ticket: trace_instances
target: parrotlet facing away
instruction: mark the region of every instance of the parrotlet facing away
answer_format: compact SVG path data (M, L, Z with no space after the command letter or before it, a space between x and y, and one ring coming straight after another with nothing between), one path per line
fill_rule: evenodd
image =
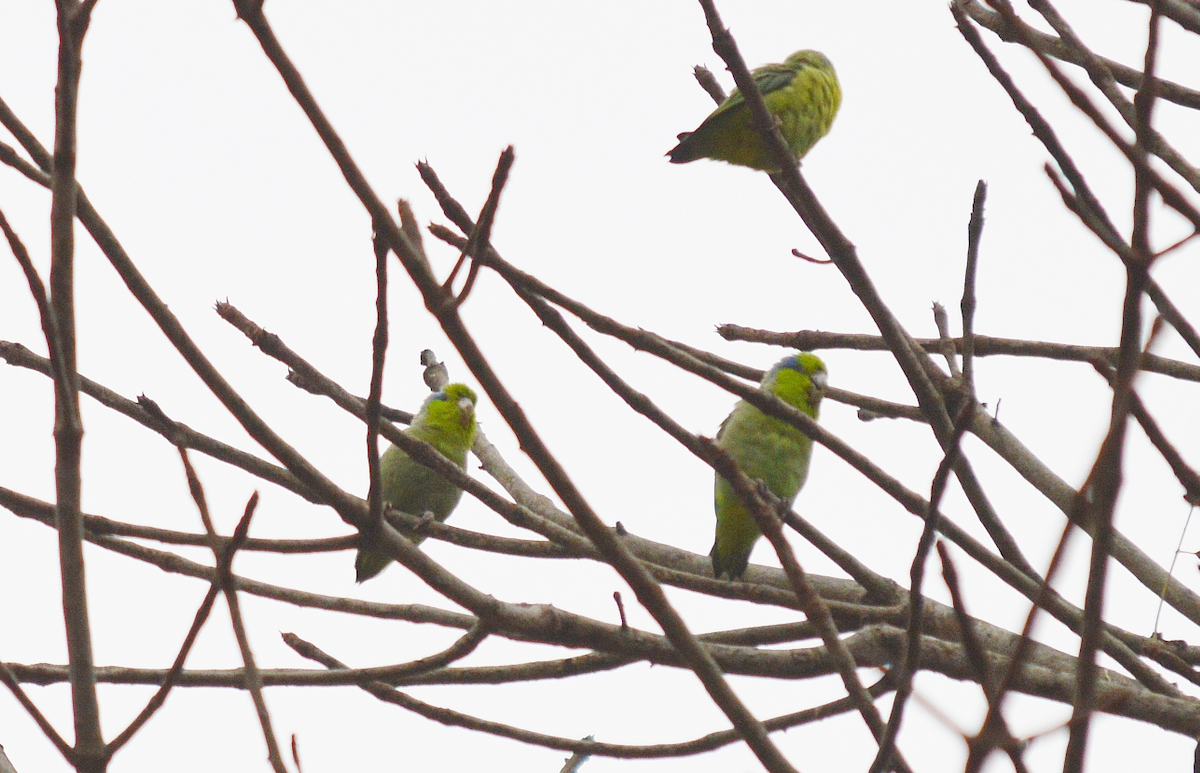
M723 422L717 435L716 444L734 457L743 473L752 480L763 480L773 494L791 505L807 477L812 448L812 440L790 424L766 414L742 399ZM754 518L728 482L718 474L715 478L715 506L716 518L715 541L710 554L715 577L740 578L746 570L752 549L761 534ZM774 395L813 418L817 418L827 379L826 366L815 354L805 352L785 357L767 372L760 385L761 390Z
M418 517L430 512L439 522L444 522L459 502L463 491L438 473L414 460L392 444L381 458L382 499L394 509ZM465 471L468 452L475 438L477 427L475 414L476 394L472 389L462 383L454 383L427 398L410 426L402 431L405 435L429 444ZM379 574L392 559L384 555L360 547L355 563L357 582L362 582ZM416 545L425 539L424 534L404 533Z
M841 102L841 90L833 66L825 56L817 51L803 50L790 55L783 64L770 64L754 70L752 74L769 111L778 120L782 136L798 161L829 131ZM695 131L678 135L679 144L667 154L672 163L687 163L700 158L710 158L769 172L779 172L779 166L752 122L751 112L741 92L735 89Z

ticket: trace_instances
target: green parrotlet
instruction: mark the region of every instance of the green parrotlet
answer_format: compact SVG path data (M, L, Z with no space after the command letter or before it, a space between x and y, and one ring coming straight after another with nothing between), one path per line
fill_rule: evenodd
M791 424L767 415L745 400L740 400L722 424L716 438L716 444L734 457L743 473L752 480L763 480L773 494L791 505L806 479L812 448L812 440ZM737 579L745 572L752 549L761 534L753 515L748 511L728 481L716 475L714 500L716 517L715 541L710 554L715 577ZM783 358L766 373L760 385L762 391L772 394L813 418L817 418L827 379L826 366L815 354L803 352Z
M393 444L381 457L382 500L396 510L419 517L428 512L440 522L444 522L459 502L463 491L438 473L414 460ZM465 471L468 452L474 442L477 426L475 414L476 394L472 389L462 383L453 383L428 397L410 426L402 431L405 435L427 443ZM392 559L373 550L359 548L355 563L357 582L362 582L379 574ZM419 534L406 532L405 536L418 545L425 537Z
M781 64L770 64L754 70L752 74L770 113L778 120L781 134L798 161L828 132L841 103L841 90L833 66L824 55L817 51L803 50L792 54ZM687 163L700 158L710 158L769 172L779 172L779 166L760 134L753 125L750 110L742 94L736 88L696 130L678 135L679 144L667 154L672 163Z

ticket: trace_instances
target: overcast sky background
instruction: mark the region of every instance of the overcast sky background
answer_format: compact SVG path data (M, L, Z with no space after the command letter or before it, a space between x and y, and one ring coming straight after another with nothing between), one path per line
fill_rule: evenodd
M763 174L708 161L672 167L663 154L713 108L690 69L705 63L731 88L696 2L535 3L268 2L266 12L284 46L376 191L386 200L409 198L421 222L446 222L413 167L425 158L470 212L482 206L500 150L514 144L517 158L492 237L508 260L604 314L763 368L784 354L767 346L722 342L713 329L725 321L774 330L877 332L837 271L791 257L820 248ZM361 424L282 380L287 369L262 355L212 311L225 298L356 394L368 391L374 288L369 219L229 1L103 0L83 48L78 179L139 267L211 359L264 417L340 486L366 496ZM1048 156L955 29L945 3L738 1L720 9L752 66L816 47L835 63L845 98L831 133L804 159L804 175L852 242L892 310L915 336L935 336L930 304L941 300L956 321L971 195L978 178L990 183L975 330L990 335L1098 345L1117 344L1124 270L1065 210L1041 169ZM712 544L711 471L608 393L495 277L485 272L464 310L469 329L598 513L640 535L704 554ZM681 742L729 726L690 673L638 664L615 672L535 685L411 689L420 699L547 733L625 743ZM298 734L304 770L557 770L566 754L443 727L345 687L267 691L278 734ZM77 271L80 372L130 398L146 393L173 418L245 449L260 452L176 354L80 228ZM1109 390L1087 365L988 357L978 364L978 392L1014 433L1072 486L1083 481L1107 424ZM98 665L168 666L207 586L91 547L85 550ZM162 439L83 398L85 511L173 529L201 530L176 454ZM113 771L268 769L250 697L234 690L176 689L163 710L114 761ZM55 533L37 523L0 515L0 660L65 663ZM444 648L459 632L429 626L350 619L242 596L260 666L309 668L276 635L291 630L354 666L399 662ZM797 509L872 566L905 584L918 522L831 454L819 449ZM430 543L424 549L470 583L507 601L545 602L615 623L611 592L624 589L632 625L658 630L609 568L582 562L523 562ZM56 42L53 3L0 3L0 95L48 147L52 145ZM0 366L0 485L53 500L52 389L43 376ZM1033 57L982 35L1056 124L1117 223L1128 228L1132 177L1102 137L1067 104ZM194 454L219 530L230 532L252 490L262 494L253 536L327 536L348 531L333 513ZM923 674L900 747L918 771L960 770L966 752L955 728L974 730L983 705L978 688ZM1135 429L1118 526L1155 559L1168 563L1187 514L1179 486ZM354 586L351 553L303 557L238 555L237 572L273 583L385 601L448 604L397 566L366 586ZM471 378L393 260L386 402L413 410L426 395L417 354L432 347L459 380ZM588 339L633 383L690 429L711 435L734 401L727 393L593 334ZM821 422L924 494L940 457L928 429L896 421L858 422L853 409L827 401ZM1037 567L1046 565L1063 517L977 442L966 445L994 502ZM1195 743L1139 723L1098 718L1088 770L1186 769ZM865 770L875 748L857 715L773 736L803 771ZM1079 0L1058 5L1096 51L1138 66L1145 39L1145 7L1115 0ZM7 167L0 168L0 205L47 275L50 196ZM914 399L889 354L823 351L834 386L910 403ZM0 741L20 773L69 769L9 694L0 692ZM1200 461L1193 390L1147 374L1138 389L1187 458ZM0 258L0 336L45 353L36 311L15 260ZM840 697L837 681L778 683L730 680L762 718ZM696 632L794 620L796 615L668 592ZM755 771L757 763L744 744L697 757L662 761L590 760L586 771ZM971 610L1002 626L1019 627L1027 605L959 556ZM1192 321L1200 320L1195 244L1161 261L1154 275ZM1152 632L1156 598L1115 570L1108 619L1142 634ZM220 602L188 663L195 668L241 664ZM1194 86L1200 48L1165 22L1162 75ZM101 686L104 729L110 738L144 705L149 689ZM1034 735L1065 720L1068 708L1012 695L1013 732ZM1200 148L1198 115L1161 104L1155 124L1192 159ZM488 640L467 665L562 657L562 650ZM486 398L480 424L513 465L540 483ZM468 496L453 523L505 535L517 532ZM69 739L69 687L28 688ZM1062 730L1032 744L1026 760L1038 771L1059 768L1066 735ZM1088 543L1077 539L1062 588L1081 600ZM1154 243L1161 248L1187 233L1181 221L1157 211ZM979 535L959 489L951 487L945 511ZM1167 638L1197 639L1192 625L1168 611L1161 627ZM1077 640L1048 622L1038 635L1073 654ZM456 253L427 237L432 262L444 276ZM838 573L797 539L801 560L810 572ZM1195 361L1170 330L1155 351ZM1183 555L1175 574L1196 587L1196 559ZM752 560L777 563L763 544Z

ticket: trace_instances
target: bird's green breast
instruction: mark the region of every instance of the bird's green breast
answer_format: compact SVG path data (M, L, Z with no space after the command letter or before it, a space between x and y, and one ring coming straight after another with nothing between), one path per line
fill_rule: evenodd
M738 404L716 442L735 458L744 474L750 478L763 480L774 494L790 504L796 496L807 474L812 446L812 440L790 424L764 414L754 406L744 402Z
M832 71L809 68L798 73L788 86L765 95L765 100L769 110L780 122L781 133L795 157L799 159L803 158L818 140L828 133L841 102L841 89Z
M419 516L428 511L441 521L447 518L461 497L462 491L439 473L415 461L397 447L390 446L381 460L381 467L383 498L396 509L409 514ZM405 434L428 443L465 471L466 467L467 449L461 442L436 428L425 426L413 426L406 430Z

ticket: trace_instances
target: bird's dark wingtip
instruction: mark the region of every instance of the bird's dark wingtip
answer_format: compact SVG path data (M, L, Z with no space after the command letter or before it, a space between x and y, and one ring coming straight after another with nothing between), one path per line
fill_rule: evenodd
M692 155L684 148L684 143L694 132L684 132L677 135L679 143L666 154L671 163L678 164L687 163L696 159L696 156Z

